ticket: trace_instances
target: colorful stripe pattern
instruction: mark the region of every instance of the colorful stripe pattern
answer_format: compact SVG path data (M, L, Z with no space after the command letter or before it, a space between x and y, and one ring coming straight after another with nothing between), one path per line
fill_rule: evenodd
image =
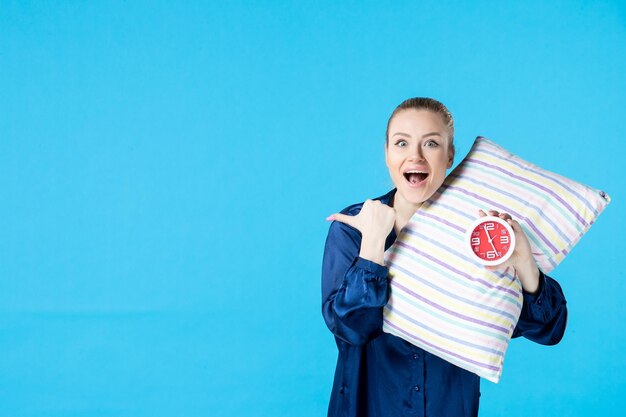
M539 268L546 273L552 271L572 249L610 201L607 194L545 170L525 161L485 138L478 137L468 155L447 178L442 186L411 219L395 242L386 252L385 261L389 268L391 295L384 312L383 331L400 337L456 365L496 383L500 380L505 353L520 314L523 302L521 284L510 269L498 272L487 270L468 256L464 231L476 217L478 209L494 209L511 214L522 226L529 240Z

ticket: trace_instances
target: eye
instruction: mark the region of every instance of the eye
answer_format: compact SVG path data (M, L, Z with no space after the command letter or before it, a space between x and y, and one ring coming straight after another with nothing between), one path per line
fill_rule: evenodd
M397 146L401 147L405 147L407 146L407 142L406 141L401 139L402 140L398 140L395 144Z
M424 143L424 146L430 148L434 148L439 147L439 143L433 140L429 140Z

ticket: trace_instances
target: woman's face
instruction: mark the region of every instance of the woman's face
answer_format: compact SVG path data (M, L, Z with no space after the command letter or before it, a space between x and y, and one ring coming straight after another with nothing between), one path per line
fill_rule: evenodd
M390 122L388 142L385 149L386 163L392 180L403 199L410 204L419 204L431 197L444 181L446 174L446 169L451 167L453 156L449 141L449 132L440 115L428 110L406 109L396 114Z

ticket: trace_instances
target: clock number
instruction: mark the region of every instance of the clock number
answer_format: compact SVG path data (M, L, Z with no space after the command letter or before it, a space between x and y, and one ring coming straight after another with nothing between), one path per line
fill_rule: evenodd
M485 223L484 228L484 230L490 231L495 229L495 224L493 223Z
M495 259L497 255L495 251L489 251L486 253L487 259Z
M475 237L471 238L471 244L474 245L479 245L480 243L480 239L478 237Z
M509 236L501 236L500 239L500 243L503 244L508 244L510 241Z

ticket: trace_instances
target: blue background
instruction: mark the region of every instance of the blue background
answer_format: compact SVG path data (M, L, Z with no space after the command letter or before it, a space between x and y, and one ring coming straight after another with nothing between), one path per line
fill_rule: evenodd
M328 225L324 217L350 204L383 194L393 187L384 164L384 134L388 116L398 103L411 96L432 96L444 102L455 115L458 163L477 135L483 135L543 167L608 192L614 200L568 258L553 273L566 291L570 315L565 339L555 347L542 347L520 339L511 342L501 383L482 382L481 416L618 416L626 407L624 231L626 68L626 7L620 1L534 1L505 6L500 2L300 2L127 2L1 1L0 6L0 416L325 416L337 351L321 316L320 265Z

